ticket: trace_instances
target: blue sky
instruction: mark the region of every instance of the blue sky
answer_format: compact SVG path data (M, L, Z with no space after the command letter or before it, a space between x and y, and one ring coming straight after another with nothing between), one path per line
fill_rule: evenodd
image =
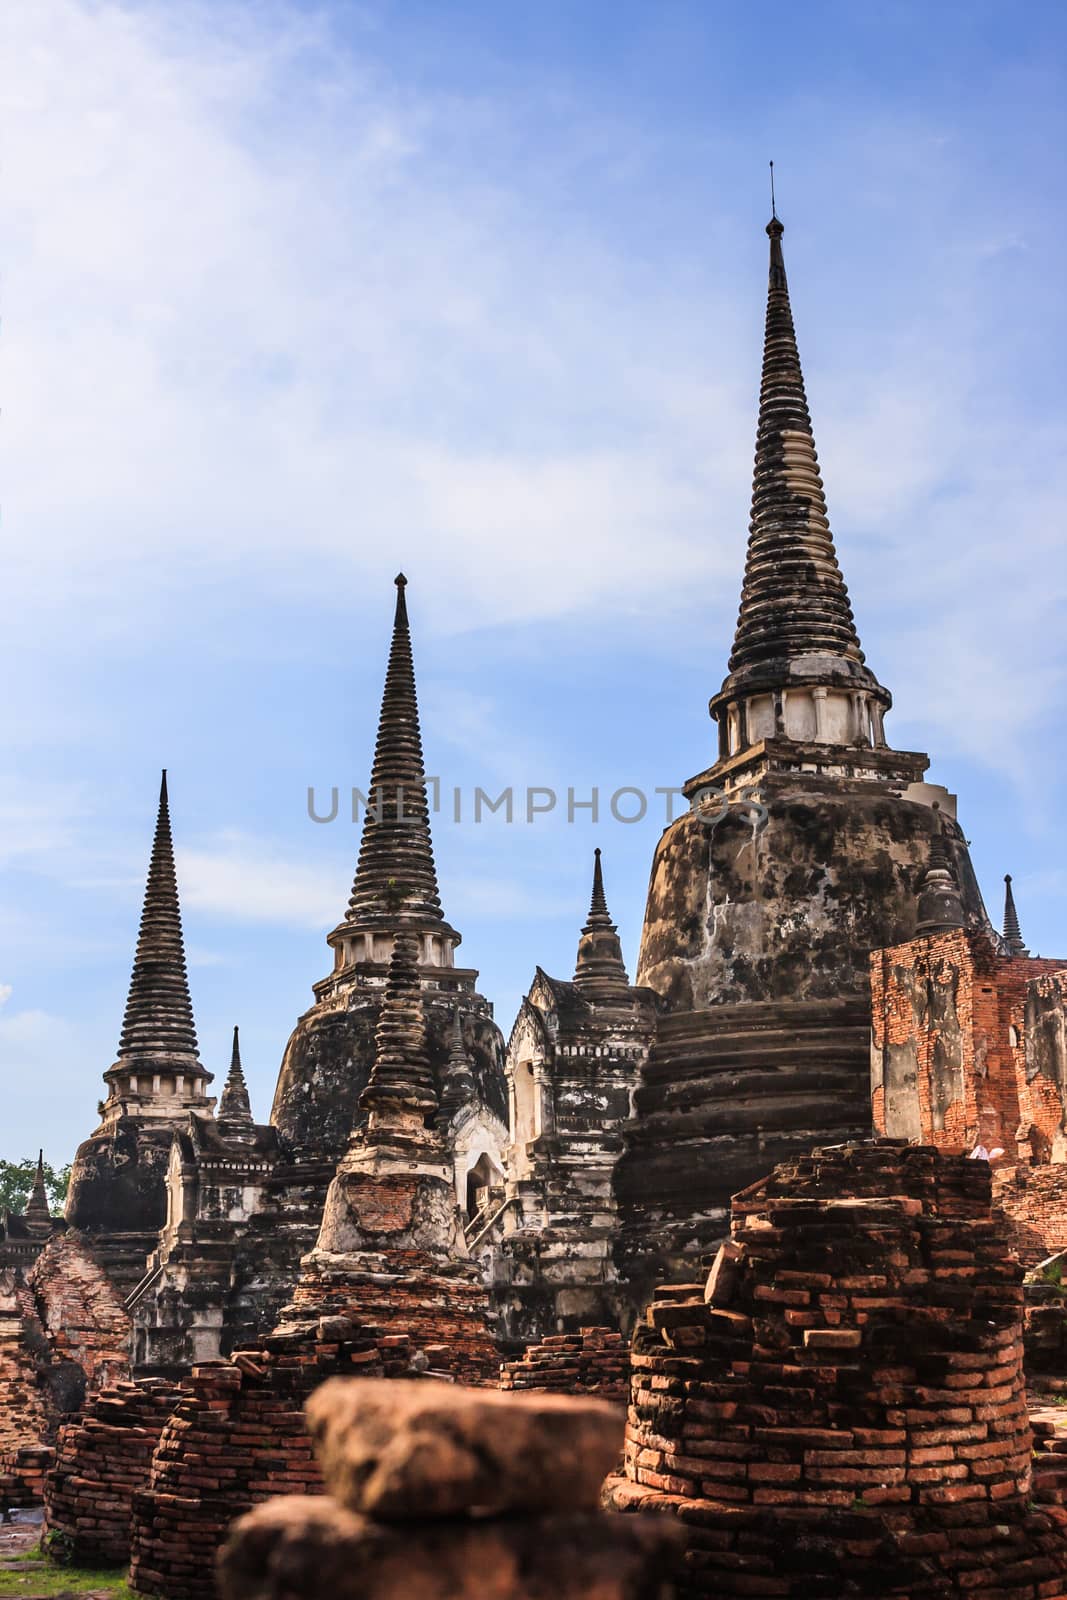
M0 1154L17 1157L41 1144L57 1163L87 1134L117 1046L161 766L169 766L193 998L205 1063L224 1071L229 1027L239 1021L257 1114L265 1117L286 1037L328 965L324 936L347 902L358 830L308 822L306 788L366 783L398 567L407 571L428 763L451 786L655 787L702 769L714 744L705 705L725 671L744 555L765 287L768 158L774 156L793 301L833 526L869 662L896 697L890 740L932 753L931 777L955 790L989 902L999 910L1002 872L1011 869L1030 946L1064 955L1064 599L1063 186L1065 22L1059 5L649 4L102 4L79 0L11 0L2 19L4 148L0 682ZM436 823L443 902L506 1032L535 964L569 975L597 842L632 970L651 855L663 819L593 825Z

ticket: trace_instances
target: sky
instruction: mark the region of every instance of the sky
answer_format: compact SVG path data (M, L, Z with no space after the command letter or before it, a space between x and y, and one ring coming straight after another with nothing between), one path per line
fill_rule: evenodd
M266 1118L287 1035L331 965L323 937L344 913L359 842L352 821L311 822L306 793L367 786L398 569L406 572L428 768L443 784L435 841L444 908L506 1035L536 966L570 976L597 844L632 973L662 800L640 822L615 822L606 801L618 788L677 785L713 759L707 702L725 673L744 560L766 281L767 161L773 157L795 318L833 529L869 664L895 697L889 741L932 754L930 778L953 789L994 918L1011 870L1024 933L1035 953L1067 956L1064 717L1064 191L1067 17L1059 4L783 2L431 0L359 4L6 0L0 23L0 1156L67 1160L88 1133L118 1044L162 767L168 768L193 1003L205 1065L223 1075L236 1021L257 1116ZM474 788L601 791L602 817L470 820Z

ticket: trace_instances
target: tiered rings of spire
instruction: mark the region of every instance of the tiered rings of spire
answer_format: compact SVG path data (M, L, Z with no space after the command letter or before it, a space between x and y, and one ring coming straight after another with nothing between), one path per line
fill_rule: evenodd
M740 607L728 676L710 709L720 728L720 759L731 757L763 739L831 745L884 745L882 718L892 699L866 666L832 536L796 340L782 249L783 223L774 215L766 229L770 242L768 297L748 547Z

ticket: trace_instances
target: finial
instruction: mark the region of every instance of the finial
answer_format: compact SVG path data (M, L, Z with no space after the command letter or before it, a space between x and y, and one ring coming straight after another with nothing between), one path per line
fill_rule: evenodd
M51 1226L48 1198L44 1174L43 1149L40 1149L39 1155L30 1196L25 1208L25 1218L32 1228L47 1228Z
M476 1092L476 1084L463 1037L460 1009L458 1003L453 1006L449 1056L443 1075L439 1109L435 1117L436 1125L442 1129L446 1128L460 1108L466 1104Z
M1003 936L1011 956L1028 956L1029 952L1023 940L1012 888L1012 874L1005 874L1005 900L1003 930Z
M159 801L135 957L118 1052L120 1062L144 1061L145 1070L154 1055L167 1057L167 1066L172 1070L174 1056L186 1057L183 1067L199 1082L206 1083L211 1077L200 1067L186 970L169 806L167 769L162 769ZM105 1074L106 1082L117 1081Z
M593 882L589 917L591 922L597 918L606 925L610 922L604 887L601 853L601 849L597 846L594 851L594 867Z
M611 919L606 900L603 877L601 849L597 847L594 852L594 872L589 915L580 935L574 981L587 997L608 999L617 998L628 989L628 981L616 926Z
M226 1082L220 1098L217 1116L219 1120L227 1124L227 1133L230 1137L251 1136L254 1132L254 1121L252 1115L249 1095L240 1056L239 1028L236 1024L233 1029L231 1060Z
M366 808L357 868L345 920L382 929L393 926L402 906L406 922L416 917L422 927L431 922L451 933L443 918L435 870L429 819L430 805L423 759L410 627L406 604L407 577L401 571L395 578L395 612L368 794L376 798ZM328 938L332 945L339 929Z
M772 207L772 220L777 220L775 202L774 175L774 163L771 159L769 163L770 173L770 180Z
M920 888L917 911L916 935L920 936L962 928L966 920L962 900L953 865L947 845L943 819L938 802L934 801L932 808L935 814L935 827L930 837L928 863Z

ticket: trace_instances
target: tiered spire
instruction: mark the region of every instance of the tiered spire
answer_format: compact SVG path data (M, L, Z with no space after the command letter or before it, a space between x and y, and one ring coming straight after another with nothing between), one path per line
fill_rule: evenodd
M187 978L168 799L166 770L162 773L159 807L136 952L119 1047L119 1062L134 1063L161 1057L179 1067L193 1068L206 1077L199 1065L195 1028Z
M749 541L740 610L729 668L732 673L761 663L820 653L842 655L862 664L864 659L831 534L794 329L782 248L783 224L774 216L766 228L770 241L769 285Z
M40 1230L50 1230L51 1226L50 1208L44 1174L43 1150L40 1150L33 1186L25 1210L24 1219L31 1231Z
M426 1029L418 970L418 939L412 932L400 930L394 940L382 1006L376 1032L376 1054L370 1077L360 1097L359 1108L369 1114L368 1135L393 1123L412 1123L412 1113L425 1118L438 1109L438 1097L427 1050Z
M1011 874L1005 874L1005 902L1003 926L1003 937L1011 955L1025 957L1030 953L1023 939L1013 894Z
M476 1091L476 1084L469 1057L463 1037L461 1016L458 1005L453 1008L449 1055L443 1076L440 1107L436 1120L442 1128L449 1124L459 1109L469 1101Z
M348 924L380 923L384 915L443 922L431 838L415 680L405 592L407 581L402 573L395 580L397 591L394 624L371 777L370 805L365 818L357 869L347 914Z
M219 1121L224 1121L243 1131L251 1131L254 1127L249 1094L243 1071L240 1054L239 1027L234 1025L230 1067L220 1098L217 1116Z
M936 828L931 836L928 865L920 890L916 934L921 935L961 928L965 925L966 919L959 887L951 863L944 837L942 818L938 815ZM935 801L934 811L939 809Z
M589 916L580 936L574 982L586 997L592 1001L614 999L625 995L630 986L616 926L611 920L605 896L600 849L595 848L593 879Z

